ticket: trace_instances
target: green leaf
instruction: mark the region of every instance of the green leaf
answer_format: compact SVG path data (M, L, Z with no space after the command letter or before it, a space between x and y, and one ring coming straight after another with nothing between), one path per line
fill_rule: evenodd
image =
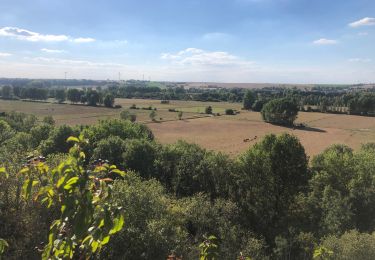
M73 177L69 179L64 187L65 190L69 190L71 189L73 185L77 183L79 179L79 177Z
M79 143L80 141L78 138L71 136L67 139L67 142L70 142Z
M111 170L111 173L115 173L121 176L121 177L125 177L126 173L125 172L118 169L115 169Z
M9 246L9 245L6 240L2 239L0 239L0 260L1 258L1 253L2 255L5 251Z
M124 223L124 219L123 215L119 215L121 216L119 218L115 218L113 221L113 226L109 233L111 235L116 233L122 229Z
M110 238L110 236L105 236L107 237L104 237L101 243L103 245L107 244L109 242Z
M0 175L3 174L5 175L5 178L9 178L9 175L6 170L5 167L0 167Z
M93 240L91 244L92 250L92 252L95 253L99 245L99 243L98 242L94 240L94 242Z

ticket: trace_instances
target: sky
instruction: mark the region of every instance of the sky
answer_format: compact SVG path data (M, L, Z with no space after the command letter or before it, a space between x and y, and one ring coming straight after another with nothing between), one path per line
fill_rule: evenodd
M168 81L223 82L246 83L325 83L330 84L353 83L375 83L375 0L145 0L0 0L0 77L45 78L73 78L122 80L137 79Z

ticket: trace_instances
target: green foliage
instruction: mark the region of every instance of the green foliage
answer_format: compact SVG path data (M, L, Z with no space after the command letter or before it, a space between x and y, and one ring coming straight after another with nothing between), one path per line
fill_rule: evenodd
M102 165L98 165L92 170L84 168L85 155L81 150L80 145L87 141L81 138L69 137L67 141L75 143L69 152L70 156L56 168L52 170L41 160L37 159L30 163L19 172L26 177L22 188L22 192L26 202L32 198L48 208L57 205L60 209L60 216L52 222L48 237L48 243L43 250L42 259L59 258L89 257L99 251L105 245L109 242L111 236L121 230L124 223L124 219L119 207L109 203L111 196L111 185L108 184L114 180L107 177L110 174L118 174L123 177L125 173L117 169L116 166Z
M200 251L200 260L214 260L219 258L218 249L217 238L214 236L212 235L207 238L208 237L203 238L206 239L199 245Z
M247 90L244 96L243 104L243 108L248 110L252 108L253 104L255 101L255 97L254 93L250 90Z
M294 102L287 98L282 98L280 99L274 99L266 103L263 107L261 111L262 117L264 121L271 123L285 125L293 125L293 123L297 117L298 112L298 108L296 104Z
M235 111L232 109L226 109L225 112L226 115L235 115Z
M66 99L66 94L65 89L56 89L55 92L55 98L59 103L63 103Z
M81 97L82 93L77 89L73 88L69 88L67 91L67 99L73 103L76 103L80 102Z
M142 139L132 139L127 142L124 151L122 155L122 159L127 169L133 170L140 173L141 177L149 178L153 177L154 173L154 163L156 156L156 146L149 141Z
M0 119L0 144L1 144L9 139L14 135L14 131L13 130L10 126L6 121Z
M55 126L55 121L53 117L51 116L45 116L43 119L43 123L48 124L53 126L54 124Z
M109 136L109 137L101 140L97 143L95 148L93 151L92 159L95 160L100 159L107 160L112 164L117 165L121 167L125 166L122 158L123 154L126 150L126 144L124 140L117 136Z
M65 125L60 126L56 127L50 132L48 139L42 141L39 147L40 152L45 156L49 154L56 153L67 153L69 150L70 146L66 141L69 136L76 135L78 134L78 131L69 126Z
M113 107L115 101L115 97L110 93L107 93L104 97L104 98L103 102L105 107Z
M355 230L345 232L342 236L336 236L332 235L325 238L323 240L320 248L325 248L324 252L329 252L329 257L326 258L322 257L316 259L332 259L336 260L341 259L345 260L354 259L369 260L374 259L375 251L375 233L370 234L364 233L360 233Z
M95 90L90 90L92 89L88 90L86 94L87 104L90 106L97 106L98 102L99 104L100 98L100 94Z
M309 177L307 167L308 161L303 147L296 137L288 134L283 134L279 136L268 135L260 142L255 145L239 158L239 168L235 178L238 186L234 196L243 210L243 215L246 216L246 222L250 225L257 223L252 227L262 234L268 239L272 239L277 234L284 230L288 221L288 211L294 200L295 196L306 188Z
M321 246L314 250L313 259L326 260L333 259L333 251L330 250L325 247Z

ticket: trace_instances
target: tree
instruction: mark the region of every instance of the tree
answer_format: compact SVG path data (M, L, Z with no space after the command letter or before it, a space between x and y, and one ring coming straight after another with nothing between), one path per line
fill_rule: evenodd
M211 106L207 106L205 109L205 113L208 114L212 114L212 107Z
M59 102L57 103L61 103L65 101L66 99L66 94L65 89L56 89L55 92L55 99Z
M86 94L87 100L88 105L91 106L97 106L97 102L98 104L100 100L100 96L99 93L95 90L88 90Z
M115 100L114 96L110 93L107 93L104 97L104 98L103 102L105 107L113 107Z
M288 98L282 98L280 99L274 99L265 104L262 109L261 112L263 120L269 123L279 124L284 125L293 125L293 123L297 117L298 111L298 106Z
M110 164L114 164L119 166L123 168L125 165L123 162L122 156L123 154L126 150L126 144L124 140L117 136L110 136L106 138L101 140L97 143L95 148L93 152L92 160L102 159L104 160L108 160Z
M234 193L235 199L243 210L244 222L249 225L265 237L268 241L272 241L278 233L279 234L287 229L289 207L293 204L295 196L306 188L309 180L308 168L308 160L303 147L297 138L288 134L277 135L266 135L263 140L252 147L239 158L239 167L238 172L234 176L237 186Z
M3 86L1 90L2 90L1 92L3 100L4 99L8 99L12 97L12 87L7 85L6 85L4 86Z
M247 90L244 96L243 105L244 109L248 109L247 110L251 109L253 104L255 100L255 98L254 94L251 90Z
M76 103L80 102L82 93L81 95L81 93L80 90L73 88L69 88L67 92L67 99L73 103Z
M266 105L267 101L263 99L258 99L253 103L252 108L252 110L256 112L260 112L262 109L265 103Z

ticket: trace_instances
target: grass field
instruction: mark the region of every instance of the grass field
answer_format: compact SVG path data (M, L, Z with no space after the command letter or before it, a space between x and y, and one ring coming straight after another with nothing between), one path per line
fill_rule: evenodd
M209 116L202 114L206 106L211 105L214 113L223 113L228 107L240 110L241 104L221 102L172 101L168 104L161 104L159 100L125 99L116 99L116 104L121 104L125 109L134 104L139 108L151 106L157 108L156 124L149 119L150 111L140 109L131 111L137 114L137 121L145 123L152 129L158 141L162 143L172 143L180 139L199 144L206 148L224 152L233 155L243 152L267 134L288 132L297 136L301 141L310 156L317 154L332 144L339 143L346 144L356 149L363 143L370 142L375 142L375 118L355 116L318 113L300 113L297 122L308 124L306 129L294 129L271 125L263 122L259 113L244 111L235 116ZM68 104L34 103L29 102L0 100L0 111L16 111L33 114L42 117L51 114L59 125L64 124L74 125L79 124L94 124L100 119L119 117L120 109L112 109L100 107L77 106ZM183 112L183 120L178 120L176 112L169 112L170 107ZM244 139L250 139L250 142L244 142Z

